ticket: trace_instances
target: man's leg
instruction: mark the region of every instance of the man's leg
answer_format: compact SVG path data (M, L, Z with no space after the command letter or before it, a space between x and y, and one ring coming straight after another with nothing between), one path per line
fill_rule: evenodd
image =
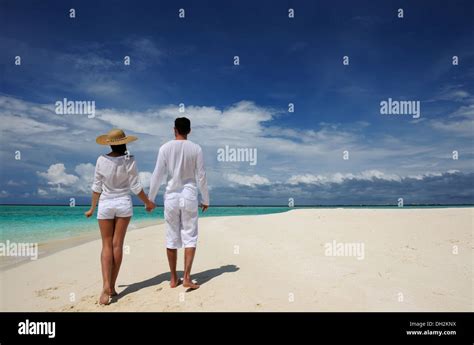
M176 270L177 264L177 249L173 249L167 248L167 255L171 274L171 278L170 283L171 288L176 288L179 284L179 282Z
M189 248L185 248L185 270L184 275L183 286L187 288L195 289L199 288L199 285L192 282L191 277L191 271L196 249L195 247L187 247Z
M174 288L179 285L179 281L176 270L177 264L177 248L181 247L180 230L181 225L180 212L179 208L178 201L174 199L166 200L165 198L164 209L164 214L166 230L166 249L168 261L170 269L171 276L170 283L170 287Z
M182 239L185 249L184 269L185 269L183 282L183 286L187 288L195 289L199 288L199 284L194 284L191 279L191 271L196 250L197 243L198 237L198 205L197 200L190 200L186 199L183 214L182 220L183 228L181 233Z

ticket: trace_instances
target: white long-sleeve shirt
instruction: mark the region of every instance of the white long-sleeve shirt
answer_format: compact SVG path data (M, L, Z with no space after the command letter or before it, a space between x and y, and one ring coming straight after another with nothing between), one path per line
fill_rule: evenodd
M137 195L143 188L140 182L135 160L133 156L123 156L113 157L105 155L100 155L97 160L92 188L93 192L101 193L100 199L107 199L121 197L130 195L130 191Z
M167 179L165 197L173 197L174 194L179 194L185 191L189 191L191 195L196 191L196 198L197 194L196 188L199 188L201 195L203 204L209 205L209 195L208 190L202 150L200 146L188 140L172 140L162 145L159 151L155 168L150 183L149 199L154 201L158 193L160 185Z

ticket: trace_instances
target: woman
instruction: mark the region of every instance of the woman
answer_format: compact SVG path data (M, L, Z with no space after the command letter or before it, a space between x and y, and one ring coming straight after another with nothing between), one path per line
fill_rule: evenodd
M126 144L138 139L133 136L128 136L120 129L112 129L108 134L97 137L96 142L101 145L110 145L112 151L108 154L99 156L96 164L94 180L92 187L92 195L91 208L85 213L86 217L91 217L94 213L98 201L99 203L97 217L101 233L102 243L101 261L103 281L103 289L98 302L104 305L110 304L110 298L117 295L115 285L122 259L122 249L126 231L133 213L133 206L130 191L137 195L144 203L147 210L151 211L155 207L154 203L147 198L140 183L135 161L133 157L128 154Z

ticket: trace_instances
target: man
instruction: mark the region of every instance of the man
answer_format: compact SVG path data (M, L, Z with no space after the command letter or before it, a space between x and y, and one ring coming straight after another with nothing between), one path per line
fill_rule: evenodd
M174 129L175 140L168 141L160 148L155 169L151 178L150 185L149 199L154 201L158 193L159 188L166 176L167 182L164 198L164 215L166 226L166 239L167 253L171 274L170 287L175 288L179 283L176 271L177 259L177 249L185 247L185 270L183 280L183 286L187 288L196 289L200 286L191 281L191 269L194 258L198 236L198 187L201 193L202 201L201 207L203 212L209 207L209 198L202 150L200 146L188 140L187 137L191 131L191 124L189 119L182 117L176 119Z

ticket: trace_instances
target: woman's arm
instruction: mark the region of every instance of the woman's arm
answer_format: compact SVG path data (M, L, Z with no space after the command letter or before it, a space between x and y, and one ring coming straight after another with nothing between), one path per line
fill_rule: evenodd
M94 214L99 198L101 193L94 192L92 193L91 208L87 211L85 212L85 216L89 218L90 217Z
M150 212L157 206L145 195L144 191L140 182L138 171L135 160L131 157L128 163L129 182L131 191L138 196L145 205L147 211Z
M85 212L85 216L88 217L88 218L92 216L95 210L100 196L102 192L103 176L99 173L100 157L97 159L94 176L94 180L92 186L92 193L91 208L87 211Z
M142 189L137 195L140 199L145 205L147 211L150 212L155 208L156 208L156 205L150 200L148 198Z

